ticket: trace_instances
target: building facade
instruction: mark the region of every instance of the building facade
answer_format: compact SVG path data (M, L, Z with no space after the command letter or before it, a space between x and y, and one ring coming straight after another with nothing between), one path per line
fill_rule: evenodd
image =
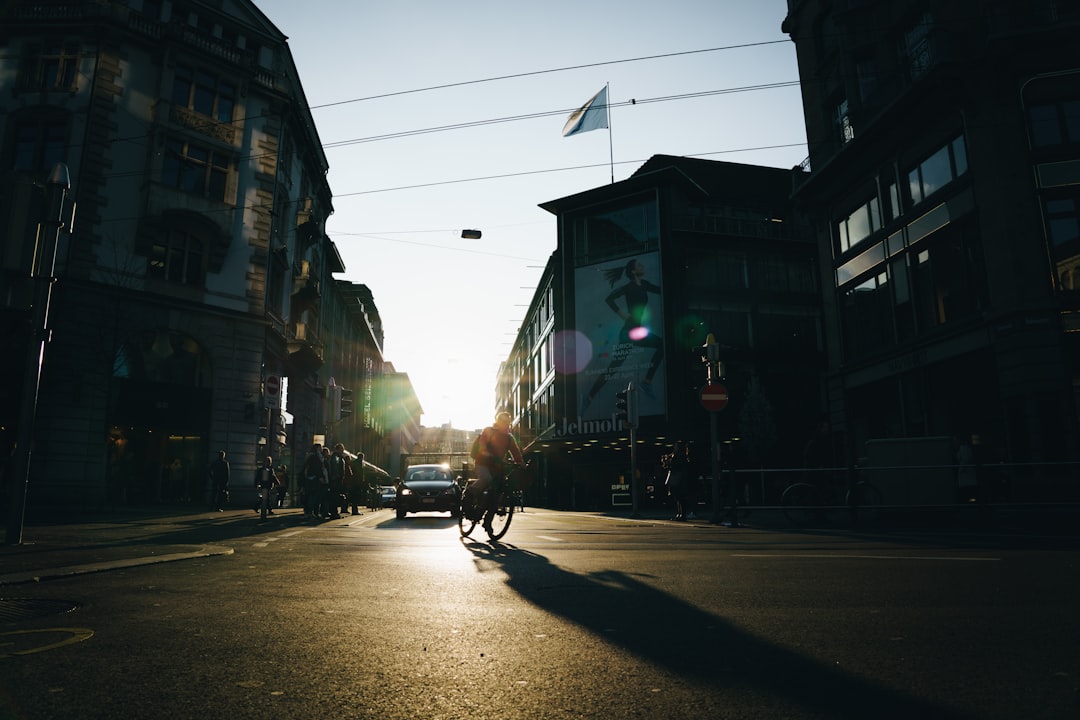
M326 160L284 35L250 2L8 2L0 12L0 162L4 183L0 214L4 258L2 330L25 346L28 304L20 300L31 269L40 186L58 162L69 168L76 222L61 234L49 319L50 340L42 373L29 474L29 508L73 504L89 507L171 501L206 502L206 466L219 448L227 451L235 479L234 501L243 502L257 463L267 455L296 467L313 438L335 437L344 427L328 418L326 386L334 372L357 393L346 436L351 446L385 453L386 420L380 409L381 327L369 293L335 285L333 275L346 270L323 222L333 211ZM5 451L11 450L24 413L19 404L26 354L6 346L0 375ZM23 481L9 464L4 473L8 488Z
M1008 463L1014 468L1006 480L982 483L983 499L1053 499L1077 494L1068 462L1076 459L1080 354L1075 283L1080 222L1080 75L1075 48L1080 6L1051 0L869 3L789 0L784 28L796 45L812 171L797 192L797 202L817 229L827 341L830 417L845 436L848 459L857 463L877 439L945 437L974 450L979 463Z
M540 467L531 502L559 507L601 508L629 500L630 477L638 478L642 504L649 492L662 496L660 457L677 439L692 443L697 473L708 479L713 472L712 431L732 462L795 467L825 405L823 383L824 360L815 249L810 231L791 210L789 198L798 171L656 155L628 179L541 205L558 217L558 246L545 270L511 352L500 373L498 402L514 414L523 442L536 454ZM701 390L707 379L702 347L711 332L720 346L731 403L712 418L701 402ZM617 394L632 385L638 421L632 436L616 409ZM756 487L757 500L774 500L774 487Z

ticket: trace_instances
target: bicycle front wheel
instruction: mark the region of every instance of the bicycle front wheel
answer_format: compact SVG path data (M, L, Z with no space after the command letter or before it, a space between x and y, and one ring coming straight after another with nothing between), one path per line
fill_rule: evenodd
M816 486L806 483L795 483L784 490L781 499L781 506L788 521L797 527L804 527L812 523L818 516L820 512L820 503Z
M514 512L514 507L512 499L504 496L500 500L498 507L494 511L490 511L487 515L488 522L485 527L491 540L494 541L501 539L506 533L510 525Z
M468 537L471 533L477 524L477 521L468 517L468 513L465 512L465 507L462 506L458 508L457 516L460 533L462 537Z

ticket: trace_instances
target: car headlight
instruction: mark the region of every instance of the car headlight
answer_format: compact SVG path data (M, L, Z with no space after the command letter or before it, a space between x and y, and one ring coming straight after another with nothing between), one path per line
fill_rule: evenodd
M453 496L457 494L456 491L456 486L452 485L444 490L441 494L445 496L450 495L448 496Z
M407 495L411 495L412 493L411 489L409 488L402 488L400 492L400 494L404 496Z

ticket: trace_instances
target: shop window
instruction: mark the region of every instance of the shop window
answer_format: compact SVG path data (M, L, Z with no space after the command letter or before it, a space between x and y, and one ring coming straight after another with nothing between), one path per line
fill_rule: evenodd
M163 329L143 331L131 337L120 349L114 358L113 377L146 382L158 382L195 387L208 387L210 383L209 365L204 351L196 341L181 333Z

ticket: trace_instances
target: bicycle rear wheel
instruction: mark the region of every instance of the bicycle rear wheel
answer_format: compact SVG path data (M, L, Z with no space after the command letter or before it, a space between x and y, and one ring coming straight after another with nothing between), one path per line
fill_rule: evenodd
M786 488L781 497L781 504L785 516L789 522L798 527L804 527L811 524L820 514L820 504L819 495L816 487L807 483L795 483Z
M499 503L496 509L488 513L486 518L489 522L485 527L491 540L493 541L501 539L506 533L510 525L514 512L513 498L505 495L500 498Z

